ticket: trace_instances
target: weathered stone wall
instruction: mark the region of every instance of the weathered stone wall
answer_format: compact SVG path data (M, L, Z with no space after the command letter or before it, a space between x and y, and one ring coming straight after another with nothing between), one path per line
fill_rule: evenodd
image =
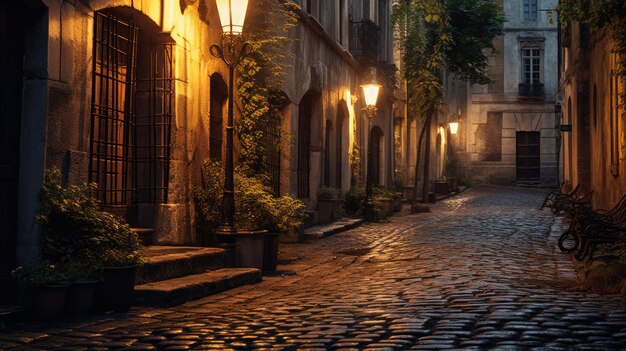
M594 191L593 202L594 207L600 209L608 209L615 205L625 193L626 185L626 166L624 161L626 142L624 138L626 127L621 116L624 110L617 107L617 95L626 89L624 79L618 80L612 76L612 71L615 67L616 57L611 52L613 45L605 32L591 32L575 23L568 30L566 37L567 42L563 50L564 63L562 77L563 105L563 122L572 124L573 132L564 134L563 165L563 177L573 187L580 184L586 189Z

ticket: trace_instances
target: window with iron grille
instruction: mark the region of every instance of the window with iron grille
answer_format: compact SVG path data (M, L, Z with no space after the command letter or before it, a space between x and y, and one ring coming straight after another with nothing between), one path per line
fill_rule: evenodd
M160 203L167 202L171 137L170 139L173 95L172 43L156 43L144 35L144 42L139 43L139 29L133 22L110 13L96 12L95 17L91 128L90 151L90 181L98 183L97 196L105 206L128 206L138 203ZM137 66L138 57L142 65Z
M541 58L540 56L541 52L539 48L535 47L529 47L522 49L522 78L524 83L529 85L538 84L541 82Z
M134 159L136 170L136 179L137 203L167 203L169 170L170 163L172 108L174 88L173 71L173 46L172 42L140 44L140 64L137 70L138 79L137 83L136 102L137 110L134 133L136 141L134 151Z
M303 98L300 105L299 112L298 137L298 156L297 179L297 194L299 198L308 198L310 194L309 173L310 175L310 161L311 137L310 132L311 130L312 96L308 95Z
M524 19L528 21L535 21L537 20L538 8L538 0L524 0L523 5Z
M211 76L210 114L209 118L210 130L210 146L209 144L210 159L216 161L222 161L223 143L223 117L224 105L227 99L226 86L225 82L216 74Z

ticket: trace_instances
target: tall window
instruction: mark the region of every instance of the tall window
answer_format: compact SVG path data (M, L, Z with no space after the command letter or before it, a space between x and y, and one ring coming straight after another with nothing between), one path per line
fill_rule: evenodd
M310 195L310 166L311 144L311 123L314 101L316 97L313 93L307 93L300 102L299 109L298 138L298 153L297 176L297 194L299 198L308 198Z
M541 83L541 66L540 49L536 47L530 47L522 49L522 75L523 83L530 85L537 84Z
M536 21L537 19L538 7L538 0L524 0L523 6L524 16L524 20L531 21Z
M157 29L140 34L139 29L133 22L109 13L95 12L94 51L90 153L90 181L98 183L97 195L105 206L130 206L139 203L162 203L167 201L171 139L170 135L172 115L173 83L173 45L169 43L156 43L150 34L157 34Z

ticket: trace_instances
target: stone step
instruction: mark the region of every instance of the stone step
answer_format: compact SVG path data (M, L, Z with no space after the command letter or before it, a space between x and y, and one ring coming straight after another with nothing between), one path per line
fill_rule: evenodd
M143 253L146 261L138 270L136 282L138 285L201 273L210 270L219 269L224 267L226 258L226 254L225 250L217 248L195 247L171 246L149 246L144 249Z
M319 239L323 238L345 231L355 228L364 223L364 219L345 219L324 225L320 225L312 227L306 229L304 234L306 239Z
M151 245L154 241L154 229L152 228L131 228L131 231L137 234L139 238L143 245Z
M237 287L244 285L257 283L262 280L262 274L260 270L251 268L225 268L194 275L182 277L139 285L135 287L135 303L139 305L150 306L172 306Z

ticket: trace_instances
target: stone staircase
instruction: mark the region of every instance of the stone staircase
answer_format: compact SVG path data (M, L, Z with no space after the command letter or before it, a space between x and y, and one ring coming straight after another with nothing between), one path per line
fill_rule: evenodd
M262 279L261 270L250 268L225 268L226 254L223 249L198 247L160 246L147 246L144 252L146 263L140 267L137 274L135 290L135 304L153 306L169 306L179 304L247 284L259 283Z

